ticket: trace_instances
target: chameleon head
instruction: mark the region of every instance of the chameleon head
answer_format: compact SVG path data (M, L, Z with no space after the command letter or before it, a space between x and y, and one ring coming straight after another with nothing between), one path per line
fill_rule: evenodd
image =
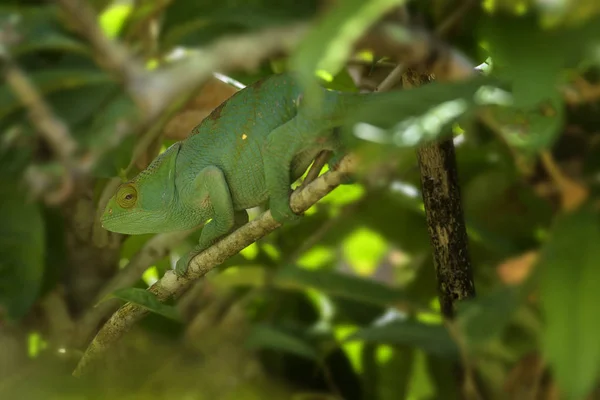
M171 218L176 209L175 169L180 143L176 143L156 158L148 167L132 180L122 184L118 187L116 192L109 201L101 218L102 227L110 231L125 234L141 234L165 232L180 229L173 225L178 218Z

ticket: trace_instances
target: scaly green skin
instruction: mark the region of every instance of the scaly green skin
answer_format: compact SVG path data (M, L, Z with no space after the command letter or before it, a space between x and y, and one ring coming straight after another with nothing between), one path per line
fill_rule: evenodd
M184 274L191 259L221 238L248 221L247 209L269 202L272 216L278 222L285 223L299 218L289 207L290 185L303 174L319 152L323 150L332 150L336 161L341 157L341 147L333 128L340 125L342 116L363 101L365 95L335 92L323 89L323 102L317 111L303 106L300 88L290 73L271 76L241 90L217 108L193 130L188 138L173 145L159 156L143 171L130 181L122 184L108 203L101 220L104 228L110 231L126 234L142 234L184 230L196 227L211 219L204 227L198 245L176 263L176 274ZM335 161L329 164L335 168Z

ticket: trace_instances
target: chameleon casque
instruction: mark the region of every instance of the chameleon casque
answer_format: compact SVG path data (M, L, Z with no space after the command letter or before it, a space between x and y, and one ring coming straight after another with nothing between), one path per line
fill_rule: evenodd
M292 183L306 171L318 153L323 150L334 151L329 164L333 169L343 155L341 143L334 128L341 125L343 118L372 94L348 93L332 91L322 88L323 96L318 108L303 106L301 86L291 73L270 76L239 91L219 106L195 128L185 140L173 144L133 179L120 185L108 203L101 218L102 226L109 231L125 234L148 234L191 229L211 220L203 227L199 242L190 253L180 258L176 265L176 274L184 274L191 259L221 238L248 221L247 209L264 204L268 201L273 218L282 224L299 218L290 208L289 199Z

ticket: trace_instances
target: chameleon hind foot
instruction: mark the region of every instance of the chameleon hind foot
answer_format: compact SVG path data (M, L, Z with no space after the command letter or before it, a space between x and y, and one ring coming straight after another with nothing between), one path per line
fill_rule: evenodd
M288 201L275 203L271 205L270 210L272 216L278 223L282 224L286 224L300 219L303 215L296 214L291 208Z
M190 252L180 257L180 258L176 263L175 270L175 274L180 277L184 275L187 271L190 263L193 257L199 253Z

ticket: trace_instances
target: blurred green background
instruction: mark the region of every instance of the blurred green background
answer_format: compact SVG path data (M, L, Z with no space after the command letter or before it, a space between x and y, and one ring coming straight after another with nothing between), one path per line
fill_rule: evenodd
M71 1L2 0L0 7L0 379L0 399L375 399L600 399L600 215L600 5L594 0L394 0L187 0ZM197 240L199 233L126 236L106 232L97 223L99 205L119 180L131 177L174 141L184 139L193 127L241 87L273 73L295 69L308 87L316 83L341 91L372 91L411 54L393 50L433 48L432 42L479 70L474 78L455 82L435 76L436 82L409 89L396 85L387 104L365 108L344 127L343 134L362 160L355 184L340 186L310 209L299 222L284 226L226 261L185 293L179 301L158 305L139 292L158 280ZM436 279L422 198L415 147L441 135L453 135L477 297L459 305L455 320L445 322L440 313ZM77 379L70 375L95 333L124 300L136 302L154 311L105 354L97 369ZM389 51L362 41L376 25L388 37ZM186 62L194 77L171 73Z

